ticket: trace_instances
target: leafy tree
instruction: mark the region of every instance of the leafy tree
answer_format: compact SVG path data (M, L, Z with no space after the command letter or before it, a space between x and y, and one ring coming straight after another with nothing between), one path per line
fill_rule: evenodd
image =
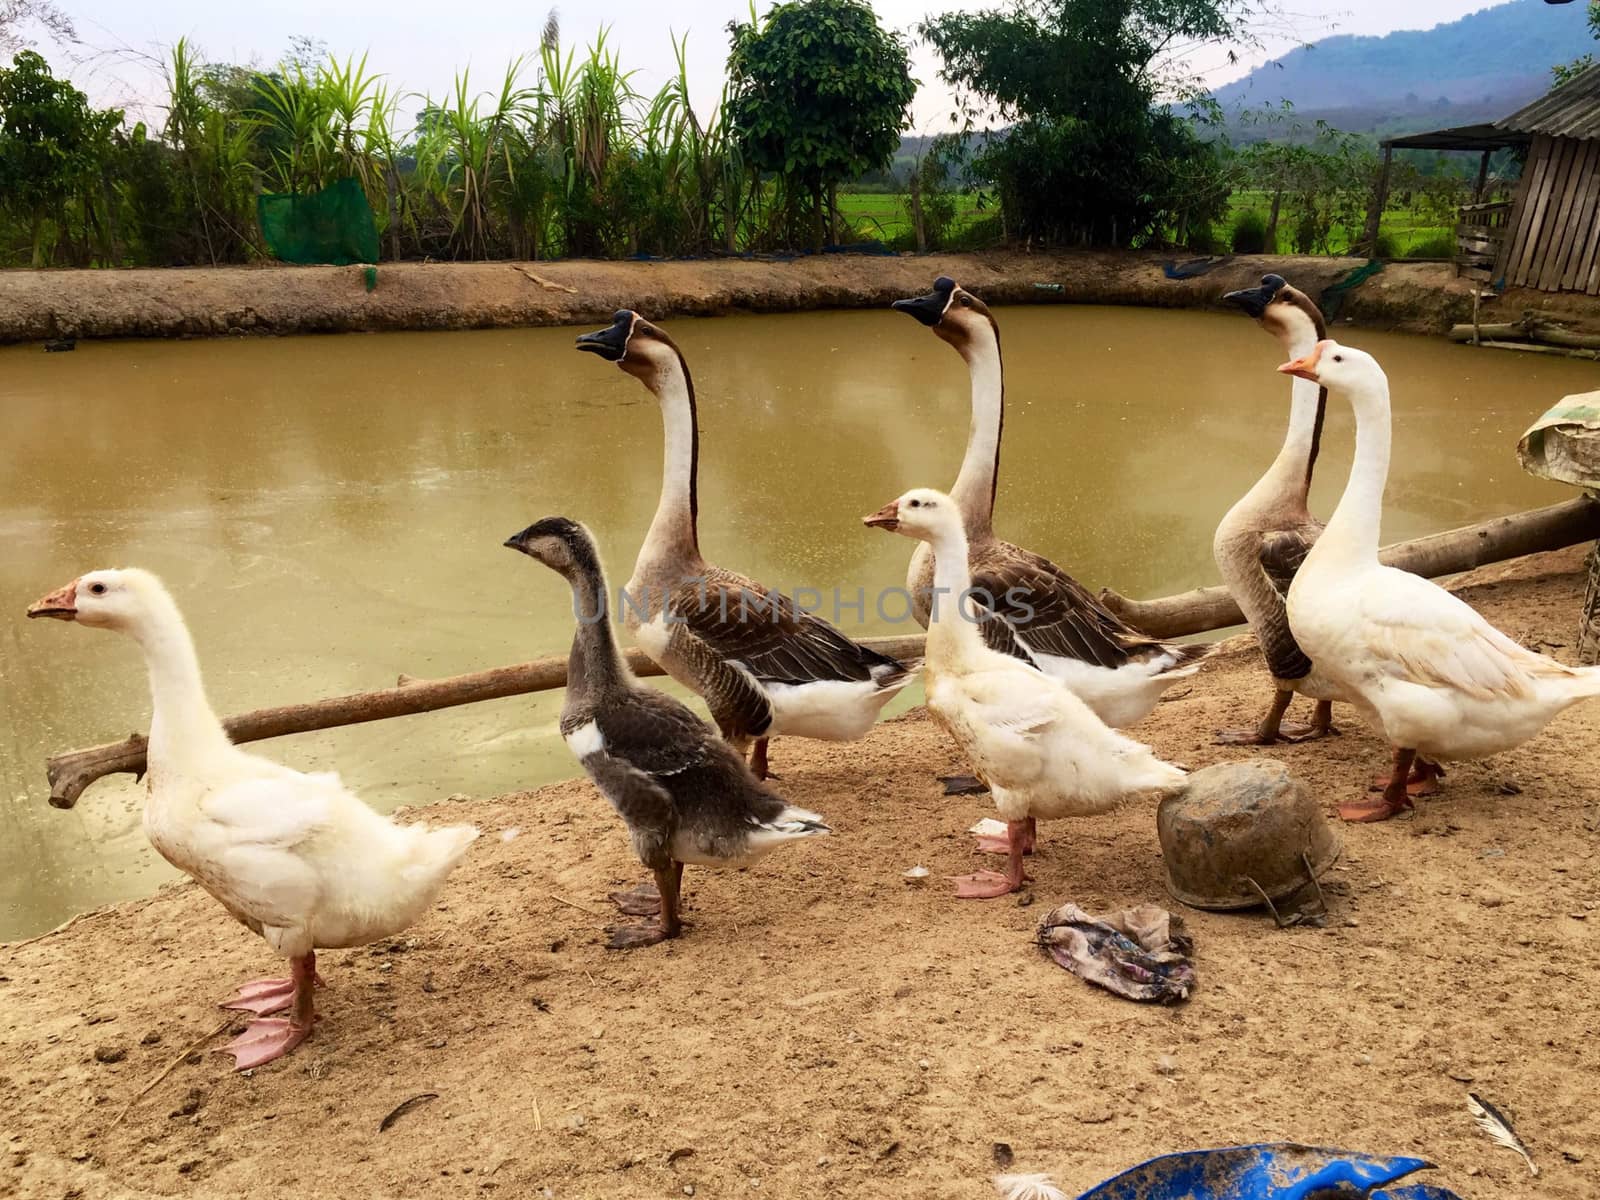
M1253 27L1273 10L1265 0L1012 0L997 9L945 13L926 20L919 29L943 59L941 77L955 88L970 131L981 119L1009 126L989 137L976 156L975 170L996 182L1011 237L1117 245L1140 244L1208 225L1223 211L1228 192L1221 147L1198 136L1193 122L1173 110L1172 102L1193 106L1210 120L1216 113L1203 102L1203 87L1184 64L1185 57L1203 45L1254 46Z
M94 112L83 94L66 81L54 79L43 57L26 49L15 56L11 70L0 69L0 205L30 228L33 267L43 266L44 225L100 177L100 167L108 150L110 135L123 119L121 111Z
M908 51L899 37L882 29L869 5L858 0L794 0L776 5L760 22L730 23L728 122L746 162L758 171L776 173L787 188L791 210L803 198L811 199L813 249L822 247L824 200L840 182L888 165L896 151L917 83L910 77Z
M1587 54L1568 64L1555 66L1552 71L1558 85L1567 82L1595 62L1593 53ZM1590 32L1596 39L1600 39L1600 0L1590 0L1587 17L1587 21Z

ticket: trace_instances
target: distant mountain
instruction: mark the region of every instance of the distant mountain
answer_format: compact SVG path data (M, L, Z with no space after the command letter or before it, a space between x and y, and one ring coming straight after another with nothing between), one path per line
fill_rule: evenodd
M1295 50L1216 91L1215 96L1228 111L1291 100L1302 118L1315 114L1331 120L1339 110L1366 110L1360 122L1368 127L1406 117L1420 118L1418 126L1465 123L1505 115L1552 86L1550 68L1596 48L1586 27L1586 3L1547 4L1542 0L1514 0L1429 29L1395 32L1383 37L1334 36Z

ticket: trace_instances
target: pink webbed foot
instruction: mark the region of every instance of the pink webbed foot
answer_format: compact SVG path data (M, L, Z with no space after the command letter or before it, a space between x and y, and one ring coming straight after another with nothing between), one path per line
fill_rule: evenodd
M309 1037L311 1031L309 1026L301 1026L286 1018L261 1018L250 1023L245 1030L217 1052L232 1053L235 1058L235 1070L245 1070L263 1065L287 1054Z
M977 840L973 853L1010 854L1010 842L1008 837L980 835Z
M989 899L1002 897L1021 889L1021 881L1013 881L1009 875L997 872L981 871L969 875L948 877L955 886L955 897L963 899Z
M246 982L238 986L234 994L219 1003L219 1007L226 1009L252 1012L261 1016L281 1011L289 1007L293 999L295 987L294 981L289 978L265 978ZM321 987L325 985L320 975L313 974L314 986Z

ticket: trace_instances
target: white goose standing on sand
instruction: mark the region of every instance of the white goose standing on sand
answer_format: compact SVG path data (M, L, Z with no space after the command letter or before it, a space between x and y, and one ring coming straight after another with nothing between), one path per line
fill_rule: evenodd
M653 944L678 935L682 866L747 867L782 845L832 832L819 815L791 806L755 778L739 754L680 702L635 680L616 644L599 554L588 530L565 517L546 517L507 540L505 545L538 560L568 580L578 623L569 658L566 691L559 724L564 738L598 788L623 818L639 858L654 874L656 887L612 894L611 900L629 915L659 915L656 923L616 928L607 946L622 949Z
M161 856L195 880L235 917L291 962L292 977L244 983L221 1007L252 1012L259 1017L225 1047L241 1069L259 1066L291 1051L311 1034L314 1019L315 949L359 946L400 932L421 916L478 832L470 826L395 825L348 792L335 774L305 774L235 748L206 699L193 642L175 603L155 575L132 568L92 571L29 607L30 618L53 618L127 634L144 649L154 709L147 746L147 797L143 817L145 832ZM288 1008L288 1018L267 1017Z
M1391 431L1388 379L1376 361L1365 352L1324 339L1308 354L1278 368L1345 398L1354 410L1357 428L1354 460L1346 489L1326 528L1300 567L1288 594L1287 609L1293 635L1317 666L1395 748L1392 769L1380 797L1341 805L1339 814L1350 821L1381 821L1412 807L1411 796L1433 791L1441 760L1478 759L1522 744L1570 705L1600 693L1600 667L1573 668L1529 650L1494 628L1466 603L1430 581L1381 563L1378 557L1382 501L1389 466Z
M955 349L967 363L971 379L971 423L966 451L951 495L961 514L971 563L971 583L994 618L982 622L983 638L991 648L1029 663L1068 684L1106 724L1126 728L1151 713L1165 689L1194 674L1198 663L1213 647L1162 642L1141 633L1116 616L1052 561L995 537L993 522L1004 414L1003 370L997 324L985 304L947 277L938 278L930 295L896 301L893 307L914 317ZM934 570L932 548L924 542L913 553L906 580L918 621L929 628Z
M1224 516L1214 535L1213 553L1221 576L1257 638L1274 682L1274 700L1255 729L1221 731L1217 740L1225 744L1268 745L1281 741L1303 741L1332 734L1331 709L1338 692L1298 645L1288 623L1285 600L1295 573L1324 527L1309 511L1308 499L1325 417L1327 391L1306 379L1292 380L1290 416L1282 449L1264 475ZM1224 298L1254 317L1292 359L1308 354L1327 331L1318 306L1280 276L1268 274L1259 287L1228 293ZM1310 725L1284 726L1283 717L1296 692L1316 700L1315 715Z
M641 381L660 402L664 428L664 464L660 500L620 606L625 623L643 650L676 680L703 696L722 735L742 751L754 740L751 764L758 778L767 777L767 740L780 734L849 742L865 735L890 699L913 680L915 669L852 641L826 622L751 579L706 562L699 549L697 484L699 439L693 383L681 352L664 332L631 310L620 310L609 328L578 337L578 349L599 355Z
M1134 795L1168 792L1184 785L1185 771L1159 760L1149 748L1108 727L1066 684L1022 660L986 646L970 604L972 587L962 515L952 497L929 489L914 489L863 520L865 524L918 539L932 548L937 586L924 663L928 709L966 753L1007 824L1005 874L985 871L954 879L958 898L994 898L1019 890L1025 880L1023 858L1034 850L1036 819L1101 814Z

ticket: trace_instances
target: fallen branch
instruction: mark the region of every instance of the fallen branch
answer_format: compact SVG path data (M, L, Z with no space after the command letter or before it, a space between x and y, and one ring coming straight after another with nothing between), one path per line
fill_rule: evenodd
M128 1102L108 1128L108 1132L118 1126L124 1120L139 1101L171 1074L174 1069L192 1053L205 1043L228 1027L234 1020L238 1019L238 1014L234 1013L222 1019L219 1024L187 1046L171 1059L162 1071L153 1078Z
M1548 319L1530 313L1518 321L1474 325L1458 324L1451 327L1448 337L1455 342L1479 342L1485 345L1495 344L1484 339L1499 341L1529 341L1556 347L1596 350L1600 350L1600 335L1576 333Z
M256 710L224 719L224 727L235 744L409 715L566 686L566 656L546 658L437 680L425 680L404 676L396 687L311 702ZM52 755L46 765L52 807L71 808L87 786L104 776L117 773L143 774L146 766L146 737L137 733L122 741ZM894 657L907 658L921 655L923 637L863 639L863 644ZM637 676L658 676L664 672L640 652L634 649L625 656Z
M1600 504L1585 496L1565 503L1524 512L1386 547L1379 555L1385 563L1429 578L1470 570L1481 565L1585 542L1600 537ZM1215 586L1145 601L1129 599L1107 589L1099 594L1103 603L1125 620L1155 637L1174 637L1242 624L1244 617L1225 587Z

